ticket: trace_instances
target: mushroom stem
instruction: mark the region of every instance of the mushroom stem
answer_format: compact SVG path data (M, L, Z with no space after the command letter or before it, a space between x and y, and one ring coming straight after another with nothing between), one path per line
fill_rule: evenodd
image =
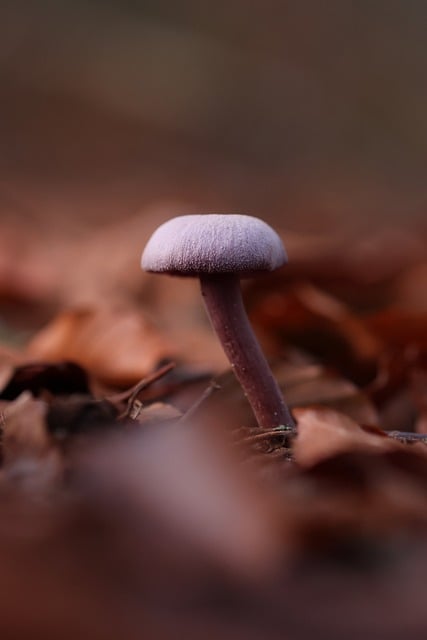
M218 336L225 352L252 408L260 428L269 429L281 426L294 428L295 424L276 381L249 322L243 303L239 279L236 275L232 274L200 275L201 289L207 311L214 329Z

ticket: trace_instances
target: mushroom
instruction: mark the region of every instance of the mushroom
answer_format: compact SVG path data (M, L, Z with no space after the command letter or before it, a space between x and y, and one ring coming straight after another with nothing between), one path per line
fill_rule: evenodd
M240 286L240 279L272 271L287 262L287 256L281 240L275 231L263 221L251 216L235 214L206 214L181 216L172 219L161 225L150 238L142 255L141 264L143 270L150 272L200 278L202 294L209 317L235 374L241 385L261 429L283 428L293 430L294 422L281 392L249 322L243 303Z

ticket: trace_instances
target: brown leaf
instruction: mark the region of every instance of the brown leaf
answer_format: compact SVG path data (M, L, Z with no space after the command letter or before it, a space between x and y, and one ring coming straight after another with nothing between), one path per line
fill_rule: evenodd
M369 400L368 396L353 383L343 378L336 373L318 365L301 365L299 366L283 366L275 371L281 386L291 407L303 407L309 405L320 405L334 409L346 415L360 423L378 425L378 415L373 403Z
M395 308L389 308L366 318L366 326L379 338L390 347L402 349L408 347L415 347L423 354L427 354L427 311L420 312Z
M51 361L71 360L86 368L97 378L105 384L125 387L134 384L143 378L162 360L171 356L173 350L166 340L153 326L143 313L131 309L89 308L68 311L61 314L35 336L27 346L28 357Z
M284 491L284 498L287 503L288 515L287 523L295 550L304 555L313 553L330 561L357 567L383 565L390 540L394 545L403 532L426 530L427 521L426 513L427 493L426 449L418 446L377 447L366 441L355 446L349 441L350 446L347 450L319 459L299 474L290 479Z
M158 424L176 420L182 416L182 413L172 405L160 402L155 402L145 407L144 407L140 401L136 400L133 405L129 417L137 421L140 425Z
M30 393L26 392L21 395L13 402L8 405L4 412L3 437L3 456L6 464L22 456L35 456L44 455L51 446L47 431L46 422L47 406L43 401L33 399Z
M293 345L313 354L323 362L336 366L348 377L360 382L368 382L375 374L377 361L383 350L381 337L372 333L352 311L338 300L311 285L305 284L297 284L285 291L277 291L263 298L254 310L253 315L255 324L260 326L262 330L272 332L277 344L276 349L285 344Z
M293 410L298 423L298 434L295 440L294 449L295 460L302 466L310 466L322 460L346 451L359 451L382 452L394 449L397 445L382 434L369 432L361 428L357 422L349 417L337 411L324 407L311 407Z
M22 393L27 390L32 392L33 396L38 397L45 392L54 395L90 394L87 374L81 367L71 362L63 362L58 364L36 363L20 366L15 368L10 378L0 392L0 399L5 400L14 400Z
M3 435L2 450L4 477L13 489L18 488L32 494L39 493L45 494L46 490L55 486L62 471L60 455L58 451L54 446L48 434L46 420L47 406L43 401L33 399L29 393L25 392L6 408L3 415Z

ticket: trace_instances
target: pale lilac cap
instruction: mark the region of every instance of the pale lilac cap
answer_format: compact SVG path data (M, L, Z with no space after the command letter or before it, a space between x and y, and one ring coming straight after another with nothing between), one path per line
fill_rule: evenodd
M141 264L143 270L151 272L172 274L186 276L195 276L206 273L237 273L241 276L274 270L287 262L287 255L280 237L267 223L255 217L238 214L205 214L181 216L174 218L161 225L153 234L148 242L142 255Z

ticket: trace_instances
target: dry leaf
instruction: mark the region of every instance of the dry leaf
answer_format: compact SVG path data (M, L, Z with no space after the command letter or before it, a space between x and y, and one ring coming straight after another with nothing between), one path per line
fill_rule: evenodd
M337 374L318 365L309 365L297 366L285 365L275 371L290 406L295 408L310 405L320 405L334 409L352 418L360 423L378 425L378 415L374 405L366 394L351 382L341 377Z
M320 360L336 367L348 377L360 382L370 381L375 374L377 361L384 349L380 336L373 334L355 314L340 301L313 286L305 284L298 284L284 291L277 291L262 298L255 308L252 314L255 324L260 326L263 331L271 332L275 337L277 345L284 344L291 344L313 354Z
M160 402L155 402L145 407L140 401L136 400L133 404L133 406L130 411L129 417L136 420L139 424L147 426L154 423L163 424L167 422L176 420L182 416L182 413L172 405Z
M9 378L5 383L0 392L0 399L5 400L14 400L25 391L30 391L34 397L38 397L46 393L53 395L90 394L89 384L87 374L81 367L74 363L70 362L62 362L57 364L39 363L34 363L20 366L15 368L12 372Z
M46 423L47 406L43 401L33 399L30 393L26 392L18 397L14 402L8 404L4 412L3 437L3 457L6 465L20 457L33 457L44 455L52 446L48 435Z
M427 354L427 311L420 312L395 308L388 308L371 316L366 319L366 325L375 335L379 337L391 347L394 348L404 349L409 347L418 349L422 354Z
M99 380L108 385L126 387L136 383L154 369L160 361L171 356L173 350L164 337L154 327L143 313L128 309L88 308L68 311L61 314L35 336L27 346L28 358L51 361L71 360L84 367Z
M33 399L30 393L25 392L6 407L4 413L2 451L4 479L9 483L12 489L19 488L33 495L44 496L48 490L55 488L62 471L60 456L49 437L47 427L47 406L43 401Z
M310 466L322 460L347 451L360 451L383 452L395 448L395 443L388 439L385 435L369 432L361 428L358 423L349 417L334 410L323 407L307 407L293 410L298 424L298 434L294 444L294 451L295 459L301 466Z

